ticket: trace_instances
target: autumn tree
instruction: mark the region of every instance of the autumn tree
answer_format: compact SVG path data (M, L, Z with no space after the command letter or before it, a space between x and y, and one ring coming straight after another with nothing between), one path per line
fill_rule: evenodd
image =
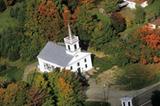
M45 44L48 40L57 41L61 41L64 35L65 35L64 33L63 22L52 0L43 0L39 5L35 2L33 1L29 1L29 2L26 9L26 17L27 15L25 26L25 40L21 48L21 55L24 59L33 60L37 55L41 49ZM39 9L36 9L37 8Z
M27 104L30 106L41 106L45 100L46 97L48 96L46 92L42 89L34 87L33 87L28 91L28 95Z
M4 95L1 95L3 99L1 103L3 103L3 105L12 106L18 106L16 105L20 106L21 104L21 106L26 104L26 100L27 98L26 93L27 95L26 91L28 90L28 86L25 82L19 81L21 82L12 83L7 86L7 88L4 88L3 91L5 92Z
M126 27L126 22L124 18L122 17L120 13L115 13L117 12L113 13L112 12L111 18L112 24L117 33L124 31Z
M6 76L2 77L0 77L0 88L6 88L8 85L9 84L11 83L11 80Z
M5 93L5 89L4 88L0 88L0 96L1 94L0 99L0 105L3 105L3 102Z
M62 14L64 22L64 24L66 27L69 22L70 24L71 18L71 13L69 9L67 9L69 8L65 6Z
M79 80L78 76L77 76L73 73L72 72L67 70L63 70L62 72L56 71L58 72L50 73L49 76L49 80L52 87L56 87L54 88L55 90L58 102L57 104L60 106L83 106L85 98L84 94L83 94L81 82L79 82Z

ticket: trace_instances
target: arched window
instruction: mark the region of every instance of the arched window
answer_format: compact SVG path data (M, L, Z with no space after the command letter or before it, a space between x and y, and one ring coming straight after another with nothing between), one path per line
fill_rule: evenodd
M68 45L68 49L70 50L70 45Z
M88 67L86 63L85 66L86 69Z
M78 61L77 66L80 66L80 63Z
M71 66L70 69L71 70L74 68Z
M86 58L85 57L84 62L87 62Z
M77 45L75 43L74 47L76 51L77 48Z

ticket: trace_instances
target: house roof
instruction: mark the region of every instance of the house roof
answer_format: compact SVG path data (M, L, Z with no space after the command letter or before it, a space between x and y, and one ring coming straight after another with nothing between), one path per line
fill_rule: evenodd
M152 22L152 24L160 26L160 17L157 18L157 19Z
M129 1L134 2L140 4L146 1L149 1L147 0L126 0Z
M67 66L67 64L71 61L74 56L67 54L65 50L66 50L64 46L57 45L56 43L52 42L49 41L41 51L37 57L52 63L54 63L61 66L65 66L63 67Z

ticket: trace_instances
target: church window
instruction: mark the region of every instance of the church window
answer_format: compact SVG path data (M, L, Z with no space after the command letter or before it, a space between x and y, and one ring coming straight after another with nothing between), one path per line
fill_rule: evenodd
M86 58L85 57L84 62L87 62Z
M70 50L70 45L68 45L68 49Z
M130 106L130 102L128 102L128 106Z
M85 66L86 69L88 67L86 63Z
M52 66L50 64L44 63L44 68L48 70L52 70Z
M74 68L71 66L70 69L71 70Z
M123 106L125 106L125 102L123 102Z
M78 61L77 66L80 66L80 63Z
M56 68L54 66L50 66L52 67L52 71Z
M44 63L44 68L47 69L47 65L48 64Z
M77 48L77 45L75 43L74 47L76 51Z

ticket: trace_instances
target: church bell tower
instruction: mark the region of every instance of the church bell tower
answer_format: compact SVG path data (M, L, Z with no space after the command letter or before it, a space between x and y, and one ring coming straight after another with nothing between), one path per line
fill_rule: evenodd
M76 53L81 51L79 44L79 40L78 36L72 35L71 29L69 23L68 26L68 36L64 38L64 42L66 47L66 53L70 54L71 55L75 55Z

